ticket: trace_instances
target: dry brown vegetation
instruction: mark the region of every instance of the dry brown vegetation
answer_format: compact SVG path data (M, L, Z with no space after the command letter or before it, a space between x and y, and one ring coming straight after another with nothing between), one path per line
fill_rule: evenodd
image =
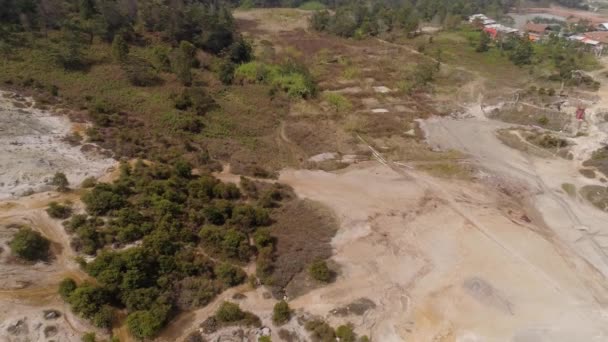
M305 200L295 200L286 204L276 212L273 218L277 221L272 227L272 235L277 238L276 252L277 256L273 269L271 288L274 295L279 298L283 294L284 289L296 275L305 270L307 266L315 260L329 258L332 254L331 240L337 231L338 223L331 211L317 203Z

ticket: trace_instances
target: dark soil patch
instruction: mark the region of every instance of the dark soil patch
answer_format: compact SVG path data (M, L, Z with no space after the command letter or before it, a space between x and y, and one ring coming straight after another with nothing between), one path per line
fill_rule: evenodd
M584 162L583 165L587 167L594 167L596 168L605 175L608 175L608 147L604 147L593 152L591 159Z
M597 208L604 211L608 211L608 188L603 186L590 185L592 186L586 186L580 189L581 195Z
M273 295L277 298L282 298L285 288L297 274L305 270L308 265L317 259L326 259L332 256L331 240L337 231L338 224L337 220L331 211L317 203L306 200L293 200L275 211L274 219L276 223L272 227L272 235L277 238L276 255L272 277L273 282L271 288Z
M371 300L367 298L360 298L345 306L332 310L331 314L342 317L352 315L360 316L369 310L375 308L376 304Z
M595 171L591 169L580 169L579 172L585 177L590 179L594 179L596 176Z

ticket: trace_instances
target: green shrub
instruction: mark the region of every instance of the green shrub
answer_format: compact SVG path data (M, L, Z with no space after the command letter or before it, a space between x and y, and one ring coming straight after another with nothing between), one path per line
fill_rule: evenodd
M241 37L228 47L227 52L227 56L233 63L238 64L248 62L252 59L253 55L252 47L250 43Z
M287 302L283 300L277 303L276 303L273 309L273 314L272 318L274 323L277 325L282 325L286 323L290 320L291 316L291 311L289 306Z
M269 78L279 73L278 67L265 64L261 62L254 61L242 64L237 67L235 71L235 78L238 82L255 83L265 83L269 82Z
M235 286L243 283L246 277L246 273L240 268L232 265L228 263L222 263L215 267L215 273L218 279L222 281L227 287Z
M548 117L543 115L542 117L538 118L537 123L542 126L548 125L549 121Z
M312 278L319 281L328 283L331 280L332 274L324 260L315 260L309 267L309 273Z
M305 328L310 334L313 341L320 341L324 342L335 341L335 337L336 337L334 329L325 322L321 320L312 320L305 323Z
M141 58L137 58L131 57L130 59L121 65L121 66L127 78L132 85L140 87L145 87L158 85L162 83L162 79L158 75L152 64L145 60Z
M28 228L21 228L15 235L9 244L12 252L19 257L30 261L45 259L48 255L48 253L50 242L39 233Z
M220 64L218 72L218 76L220 80L224 85L228 85L232 83L234 78L235 66L233 62L228 59L226 59Z
M95 313L92 320L94 325L99 328L111 328L114 317L114 310L111 306L103 305L99 311Z
M352 108L352 104L347 98L340 94L333 92L327 92L323 94L324 98L330 105L335 111L337 113L349 110Z
M50 217L58 219L66 219L71 216L72 212L72 208L69 204L65 204L63 205L53 201L49 203L49 207L46 210Z
M83 188L91 188L95 186L97 182L96 178L94 177L87 177L82 181L81 186Z
M141 311L137 311L130 313L127 317L127 326L131 334L137 338L141 339L145 339L150 338L154 336L159 332L163 325L164 320L154 314L154 312L147 310L143 310Z
M283 91L291 97L302 98L313 97L316 93L316 85L310 74L305 66L294 62L289 62L280 66L268 65L256 61L239 65L234 72L234 77L238 82L255 83L261 83L270 85L276 89Z
M122 195L115 192L113 187L111 185L100 183L93 188L93 190L85 194L82 198L83 201L87 207L88 212L95 215L105 215L110 211L119 209L125 206L126 202Z
M224 301L220 306L216 312L215 316L220 322L229 323L233 323L241 320L245 318L245 313L240 309L239 305L231 302Z
M69 190L69 183L65 174L61 172L56 172L53 177L51 181L51 184L57 187L57 191L61 192L65 192Z
M81 339L82 342L95 342L96 340L96 334L93 332L88 332L83 335Z
M352 324L348 324L339 326L336 330L336 335L340 340L340 342L354 342L358 339L357 338L356 334L354 333Z
M67 301L72 292L77 288L76 282L73 279L69 278L65 278L59 283L59 287L58 291L60 295L63 299Z

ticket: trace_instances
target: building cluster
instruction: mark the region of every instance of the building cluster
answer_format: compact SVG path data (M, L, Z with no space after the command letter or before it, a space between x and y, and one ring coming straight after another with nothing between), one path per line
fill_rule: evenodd
M469 22L478 27L488 34L494 40L504 39L514 35L519 36L527 35L532 42L541 42L552 33L580 43L598 55L601 55L604 49L608 48L608 22L599 21L597 20L584 22L579 18L568 18L566 23L579 27L578 31L583 32L568 35L564 35L560 25L556 24L545 24L529 22L520 30L500 24L483 14L476 14L469 17Z

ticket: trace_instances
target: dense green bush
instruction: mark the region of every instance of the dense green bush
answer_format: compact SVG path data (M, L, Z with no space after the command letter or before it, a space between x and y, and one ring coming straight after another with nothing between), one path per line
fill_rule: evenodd
M252 62L239 65L234 72L235 78L238 82L257 83L267 84L286 93L291 97L302 98L306 98L314 96L317 92L317 88L315 83L307 68L303 65L293 61L289 61L280 66L274 65L268 65L254 61Z
M145 87L158 85L162 83L162 79L158 75L156 69L146 60L141 58L131 57L121 64L122 69L130 83L135 86L141 87Z
M127 326L131 334L136 337L140 339L144 339L152 337L159 332L163 325L164 319L161 317L156 316L154 312L147 310L141 311L136 311L128 315L127 320Z
M81 186L83 188L91 188L95 186L97 182L96 178L94 177L87 177L82 181Z
M312 278L319 281L324 282L328 282L331 280L332 274L324 260L315 260L309 267L309 273Z
M55 173L51 181L51 184L57 187L57 191L62 192L68 191L69 189L69 183L65 174L61 172L56 172L58 173Z
M216 312L215 317L221 322L227 323L231 323L239 321L245 318L245 313L240 309L239 305L231 302L224 301L220 306Z
M337 337L339 338L341 342L355 342L357 339L357 337L353 329L353 328L352 324L345 324L347 325L342 325L337 328L335 332Z
M247 275L241 268L232 265L227 263L223 263L218 265L215 269L215 273L218 279L222 281L225 285L229 287L238 285L243 283Z
M321 320L311 320L305 323L305 328L310 334L312 341L317 342L326 342L335 341L335 337L336 337L334 329L330 325L325 322Z
M192 87L190 88L185 88L180 95L173 95L173 100L175 104L175 108L181 110L191 110L199 115L203 115L216 106L215 101L207 93L202 87Z
M68 204L60 204L54 201L49 203L49 207L46 210L50 217L58 219L66 219L71 216L72 212L72 207Z
M12 252L19 257L30 261L46 259L48 256L50 242L39 233L28 228L21 228L13 237L9 244Z
M282 325L288 322L291 318L291 310L287 302L283 300L274 305L272 318L274 323L277 325Z
M59 284L59 289L58 291L60 295L64 300L68 300L69 297L73 291L77 288L77 284L76 283L73 279L69 278L64 278Z
M96 215L104 215L113 210L119 209L126 205L126 202L123 196L118 192L121 190L114 186L104 183L100 183L94 187L92 191L85 194L82 199L86 206L89 213Z

